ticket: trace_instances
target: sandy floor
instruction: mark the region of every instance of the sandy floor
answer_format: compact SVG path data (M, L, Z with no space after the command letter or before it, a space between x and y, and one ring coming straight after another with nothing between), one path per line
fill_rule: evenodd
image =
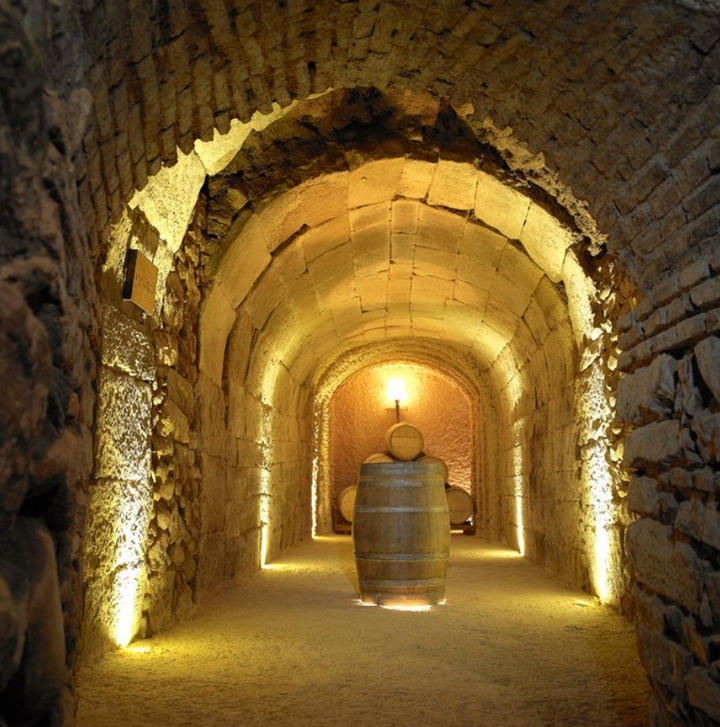
M632 628L615 613L570 590L549 575L509 551L466 536L453 536L446 605L427 613L409 613L359 606L355 600L351 539L340 536L309 543L286 554L269 569L219 597L193 619L168 632L114 654L78 675L79 727L237 727L249 725L336 725L402 727L419 724L524 727L549 725L639 727L646 724L647 683L636 656Z

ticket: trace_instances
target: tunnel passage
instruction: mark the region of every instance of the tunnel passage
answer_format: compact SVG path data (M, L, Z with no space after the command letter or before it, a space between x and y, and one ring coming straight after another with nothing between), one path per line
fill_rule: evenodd
M611 262L589 266L598 244L589 242L570 214L527 180L511 180L485 142L481 144L451 106L405 94L384 96L371 89L327 94L254 122L258 130L232 154L226 138L167 170L131 201L126 218L118 224L102 271L108 281L121 278L126 247L136 247L155 260L167 296L157 303L160 326L147 344L149 363L124 361L113 333L118 316L109 299L106 305L107 332L100 375L98 471L106 476L106 489L95 492L88 529L90 562L87 628L116 641L162 628L192 603L274 558L285 548L328 526L331 496L327 457L330 396L348 373L370 363L405 356L453 373L472 394L482 441L477 442L475 493L484 504L480 522L484 536L502 539L612 604L627 598L621 541L626 516L613 507L615 492L623 487L617 468L608 385L614 351L611 312L623 297ZM119 479L136 481L132 497L117 494ZM108 518L124 530L108 539L102 531ZM107 600L104 567L112 574L115 598ZM295 162L292 170L277 164L279 149ZM122 416L129 405L137 409L134 426ZM182 218L192 213L189 230L182 234ZM318 133L329 134L318 157ZM433 139L438 150L428 153L426 140Z
M546 3L515 7L466 3L300 4L167 3L98 2L47 7L21 2L2 10L3 44L12 44L0 146L9 184L1 186L3 337L2 360L12 398L3 409L3 527L13 535L15 518L42 518L55 539L68 633L67 654L91 656L138 633L162 629L261 557L263 539L270 555L310 529L313 496L284 497L282 484L308 470L322 499L321 463L313 458L324 373L363 345L392 340L397 353L406 344L467 370L500 434L494 447L483 447L483 464L497 473L493 527L532 556L571 571L570 580L588 581L589 550L613 552L632 511L628 542L632 569L617 592L633 587L641 650L655 689L654 713L678 721L714 713L715 684L708 641L717 631L715 508L717 370L717 23L713 3ZM305 347L322 355L286 374L290 348L267 349L275 321L250 308L246 295L297 241L334 217L277 214L275 203L281 194L305 191L309 181L401 158L433 169L427 193L398 188L380 203L416 202L425 222L433 210L503 236L547 277L562 313L543 313L571 344L546 345L540 317L512 339L490 300L475 321L445 304L442 318L409 308L404 328L366 324L375 312L369 275L354 276L338 331L339 349L326 348L327 317ZM532 493L542 459L550 459L546 491L574 478L593 517L565 522L563 533L594 524L559 550L546 533L555 518ZM120 298L126 248L142 249L160 270L157 306L147 317ZM222 260L247 222L263 228L269 262L260 245L246 258L256 269L235 271L223 281ZM557 361L546 376L532 376L522 352L540 349L578 371L579 396L555 384ZM450 168L470 181L476 159L475 198L490 194L486 210L449 195L439 180ZM543 210L574 238L570 246L533 244L531 217ZM529 199L521 235L490 216L518 194ZM282 118L301 125L317 160L299 164ZM210 428L232 407L234 432L228 450L227 427ZM352 103L352 123L321 124ZM249 379L230 363L242 363L243 349L253 351ZM667 664L679 653L683 672L668 684ZM565 439L550 430L567 415L572 421ZM377 126L391 133L362 144L362 135ZM276 431L282 462L263 442ZM616 284L619 266L641 290ZM470 343L449 333L484 330ZM383 168L379 186L392 186L390 167ZM367 205L347 200L348 218ZM232 500L253 504L230 516ZM268 376L258 384L258 370L268 361ZM636 475L615 474L621 461ZM618 423L608 426L617 397ZM264 230L282 219L282 232ZM608 470L615 494L607 498Z
M327 455L334 526L341 522L337 501L344 488L357 486L359 465L370 455L387 451L386 431L398 422L409 422L418 428L423 436L422 455L441 459L448 468L448 475L443 482L463 488L476 501L475 472L478 459L477 445L479 413L473 405L475 397L465 390L460 382L438 368L405 361L369 366L345 380L332 395L329 405L329 441Z

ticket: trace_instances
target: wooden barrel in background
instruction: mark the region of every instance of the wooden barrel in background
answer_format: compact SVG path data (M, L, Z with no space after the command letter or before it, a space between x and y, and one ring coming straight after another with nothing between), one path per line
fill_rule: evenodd
M446 463L441 459L437 457L429 455L423 455L416 461L423 462L435 462L440 464L443 470L444 483L448 483L449 473L448 468Z
M385 453L375 453L368 456L364 461L364 463L391 462L395 461L391 456Z
M361 465L354 513L353 540L361 600L365 603L398 608L436 605L444 600L446 574L450 545L450 532L442 469L438 463L396 462L392 463L371 463Z
M453 485L446 490L446 496L448 505L450 525L460 525L468 521L472 516L474 511L472 498L464 489Z
M424 444L424 438L420 430L411 424L406 422L401 422L392 426L386 433L386 445L389 452L395 459L402 461L409 461L413 460L422 452Z
M353 513L357 490L358 489L354 484L343 489L338 496L338 508L341 515L348 523L352 523L353 519Z

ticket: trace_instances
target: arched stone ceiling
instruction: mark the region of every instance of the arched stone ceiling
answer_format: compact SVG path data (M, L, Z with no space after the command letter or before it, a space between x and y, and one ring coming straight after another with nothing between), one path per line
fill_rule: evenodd
M640 279L681 257L694 242L675 239L676 217L646 202L679 175L698 186L708 170L692 171L680 166L689 149L704 147L692 130L717 128L712 69L718 64L711 51L717 39L704 12L717 12L712 3L610 1L572 6L560 1L497 4L401 1L374 5L328 2L251 3L217 2L130 3L120 0L95 3L83 17L89 61L88 79L94 98L94 118L86 138L81 186L86 216L95 233L106 237L108 221L118 221L123 203L165 164L174 163L178 147L188 153L197 139L211 140L215 129L226 133L233 118L248 120L256 110L271 113L273 101L283 106L328 89L374 85L449 98L476 132L499 149L510 168L535 175L537 183L561 201L567 193L588 201L591 215L610 236L613 252L631 249L637 260L635 271ZM661 233L647 229L668 214Z
M309 383L321 368L353 348L372 342L408 338L436 342L472 358L479 371L493 371L501 390L545 343L548 355L559 359L546 362L544 370L562 371L573 344L568 314L572 314L578 339L587 333L588 284L572 253L573 234L535 204L469 165L441 161L435 164L402 158L372 162L350 173L326 175L290 191L244 219L238 235L226 247L201 316L201 369L219 384L222 379L222 361L228 367L251 365L252 390L273 391L265 383L273 368L284 367L299 384ZM497 229L482 224L475 216L486 208ZM575 292L566 299L556 281ZM232 327L230 350L225 351Z

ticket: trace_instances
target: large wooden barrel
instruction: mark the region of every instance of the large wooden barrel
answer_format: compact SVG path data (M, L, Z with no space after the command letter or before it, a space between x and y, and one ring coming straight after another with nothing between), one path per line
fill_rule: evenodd
M398 608L436 605L444 600L446 574L450 545L450 531L442 468L437 463L397 462L393 463L371 463L361 465L354 513L353 540L361 601L365 603Z
M422 462L435 462L440 464L443 470L444 483L448 482L449 473L447 465L442 459L429 455L424 455L419 457L417 461Z
M352 523L353 519L353 513L357 490L358 489L354 484L343 489L338 496L338 508L341 515L348 523Z
M367 457L364 461L364 463L383 462L394 462L395 460L389 455L385 453L373 453Z
M420 430L412 424L405 422L401 422L392 426L386 433L386 445L389 452L395 459L402 461L410 461L415 459L422 451L424 444L424 438Z
M471 517L474 511L472 498L464 489L453 485L446 490L446 494L448 506L450 523L451 525L460 525L468 521Z

